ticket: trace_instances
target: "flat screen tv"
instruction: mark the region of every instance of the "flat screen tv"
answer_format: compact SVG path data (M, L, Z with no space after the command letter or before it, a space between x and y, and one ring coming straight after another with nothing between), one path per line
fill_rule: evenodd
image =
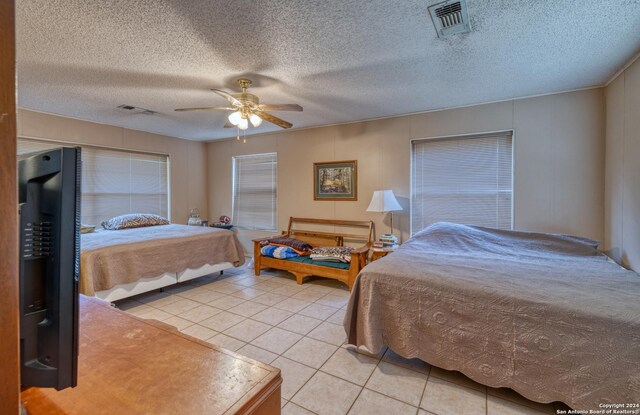
M77 385L78 335L78 287L80 240L80 148L61 148L23 157L18 162L20 234L20 324L21 382L23 386L53 387L59 390Z

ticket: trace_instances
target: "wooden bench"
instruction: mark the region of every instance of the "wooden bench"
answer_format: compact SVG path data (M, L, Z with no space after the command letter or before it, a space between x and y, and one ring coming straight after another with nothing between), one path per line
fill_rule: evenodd
M334 279L344 282L351 289L359 272L365 266L373 235L373 221L357 221L299 218L290 217L288 228L282 235L304 241L314 247L329 246L344 246L345 242L352 244L364 244L351 251L351 261L348 269L343 269L314 264L303 263L263 256L261 254L261 243L271 238L254 239L254 267L256 276L260 275L260 269L268 267L287 271L295 275L298 284L302 284L305 277L312 276L317 276ZM349 232L306 229L299 228L300 226L311 225L317 228L342 228Z

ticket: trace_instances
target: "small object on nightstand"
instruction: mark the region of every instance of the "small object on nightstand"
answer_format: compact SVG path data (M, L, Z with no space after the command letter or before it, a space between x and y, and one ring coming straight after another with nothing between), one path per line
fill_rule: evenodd
M202 220L200 217L199 211L197 208L193 208L190 212L187 224L193 226L201 226Z
M397 245L398 241L398 239L395 235L391 234L382 234L380 238L380 242L382 242L384 247Z
M221 222L217 222L209 225L211 227L230 230L233 228L233 224Z

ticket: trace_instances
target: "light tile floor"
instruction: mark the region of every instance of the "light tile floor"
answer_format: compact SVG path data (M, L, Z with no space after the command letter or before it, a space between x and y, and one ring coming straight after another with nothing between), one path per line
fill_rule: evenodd
M349 293L345 285L336 281L319 278L311 279L299 286L290 274L273 270L255 278L252 268L242 268L224 271L224 275L212 275L117 302L117 307L142 318L162 320L184 333L272 365L281 369L283 378L282 393L283 415L310 414L477 415L535 415L556 413L556 409L568 409L562 404L541 404L527 400L510 389L494 389L476 383L460 373L443 370L416 359L407 360L386 349L375 355L356 350L344 344L345 334L342 324Z

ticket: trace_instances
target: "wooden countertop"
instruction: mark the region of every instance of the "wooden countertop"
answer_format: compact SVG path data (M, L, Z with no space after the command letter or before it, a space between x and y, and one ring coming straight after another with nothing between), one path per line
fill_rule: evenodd
M81 296L78 371L78 386L60 391L50 388L29 388L22 392L22 401L29 414L172 414L280 414L280 386L282 382L279 369L182 334L169 326L141 319L122 312L97 299Z

